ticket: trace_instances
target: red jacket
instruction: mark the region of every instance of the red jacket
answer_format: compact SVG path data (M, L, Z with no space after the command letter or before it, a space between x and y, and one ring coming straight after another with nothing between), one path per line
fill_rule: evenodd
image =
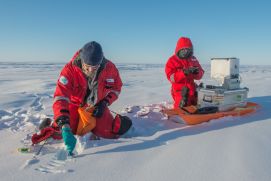
M191 41L189 38L181 37L178 41L176 46L175 53L175 54L171 56L168 60L166 64L165 71L167 78L171 83L172 84L171 91L172 96L174 100L174 107L177 108L182 98L181 95L181 91L184 86L188 87L189 89L188 105L195 104L196 102L196 98L195 94L196 88L194 81L194 80L198 80L202 78L204 71L200 65L197 59L193 56L187 59L181 59L176 55L179 51L180 49L185 48L192 48L193 46ZM190 74L186 76L183 71L183 69L187 69L190 67L198 67L199 69L199 73L195 75L196 74Z
M70 116L70 126L75 134L78 124L78 113L77 111L78 107L84 105L86 100L85 99L87 92L88 87L88 83L87 79L83 73L81 67L81 61L79 57L79 50L71 60L62 70L59 77L54 95L53 111L55 120L61 116ZM97 77L98 86L97 87L97 99L94 104L105 98L109 101L109 105L117 99L122 87L122 82L117 68L111 61L104 59L98 71L99 75Z

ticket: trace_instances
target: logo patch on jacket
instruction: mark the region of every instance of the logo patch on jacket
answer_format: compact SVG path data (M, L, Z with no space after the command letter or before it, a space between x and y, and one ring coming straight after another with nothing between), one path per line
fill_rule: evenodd
M110 78L111 79L106 79L106 82L109 83L114 83L115 82L114 79Z
M64 85L67 85L68 83L68 81L66 77L65 76L61 76L59 79L59 82Z

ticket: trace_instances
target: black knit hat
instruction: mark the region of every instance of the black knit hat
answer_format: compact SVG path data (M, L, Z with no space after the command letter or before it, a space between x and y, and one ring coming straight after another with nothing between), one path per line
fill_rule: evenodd
M103 53L102 48L100 44L94 41L91 41L83 46L83 47L80 51L80 57L84 63L89 65L94 66L98 65L102 62L103 58Z

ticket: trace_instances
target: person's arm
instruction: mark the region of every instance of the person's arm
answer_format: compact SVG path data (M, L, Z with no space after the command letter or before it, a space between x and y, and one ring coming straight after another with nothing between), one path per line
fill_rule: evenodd
M67 65L66 65L61 72L57 82L56 89L54 94L53 109L54 115L54 119L58 125L60 125L69 124L69 119L70 115L69 108L71 93L73 89L72 76Z
M76 139L74 136L70 127L70 116L69 107L70 99L73 88L73 83L72 74L70 71L68 66L66 65L61 72L57 82L56 89L54 95L54 100L53 107L54 115L54 119L57 124L61 130L63 140L69 155L73 155L73 151L75 147L76 143Z
M179 83L183 81L187 78L185 72L185 70L180 67L177 69L171 59L172 58L170 58L167 63L165 67L165 72L168 80L172 83Z
M193 74L191 75L193 75L193 79L198 80L199 80L203 77L204 73L204 71L199 63L199 61L194 57L192 58L195 58L191 61L193 61L193 67L197 67L198 69L197 73Z
M115 65L111 64L110 69L110 76L106 77L105 82L106 93L105 98L108 102L108 105L111 105L114 101L118 99L120 92L121 94L121 89L123 84L121 79L120 76L119 72Z
M91 114L95 117L99 117L98 118L102 116L104 111L106 107L112 104L118 97L121 91L122 86L122 82L117 68L116 68L114 64L110 63L109 63L104 71L106 72L104 79L104 86L103 90L105 91L104 94L104 98L101 99L94 107L93 114Z

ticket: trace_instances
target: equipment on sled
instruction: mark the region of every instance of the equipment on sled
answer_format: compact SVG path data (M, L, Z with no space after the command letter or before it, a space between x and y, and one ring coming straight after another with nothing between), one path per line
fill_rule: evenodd
M248 88L240 88L240 82L241 84L239 73L239 59L235 58L211 58L211 78L219 82L219 86L209 85L205 85L207 86L198 90L198 107L201 108L211 106L217 106L219 111L227 111L237 107L245 107L247 103Z
M247 96L249 89L245 87L246 88L240 88L241 80L239 74L239 59L235 58L211 58L211 78L219 82L218 86L213 85L199 86L198 91L197 105L184 107L180 106L180 108L176 109L166 109L162 111L169 116L175 115L179 115L184 122L191 125L200 123L226 116L239 116L247 114L255 111L260 106L255 103L247 102ZM186 95L185 94L185 90L182 90L182 94Z

